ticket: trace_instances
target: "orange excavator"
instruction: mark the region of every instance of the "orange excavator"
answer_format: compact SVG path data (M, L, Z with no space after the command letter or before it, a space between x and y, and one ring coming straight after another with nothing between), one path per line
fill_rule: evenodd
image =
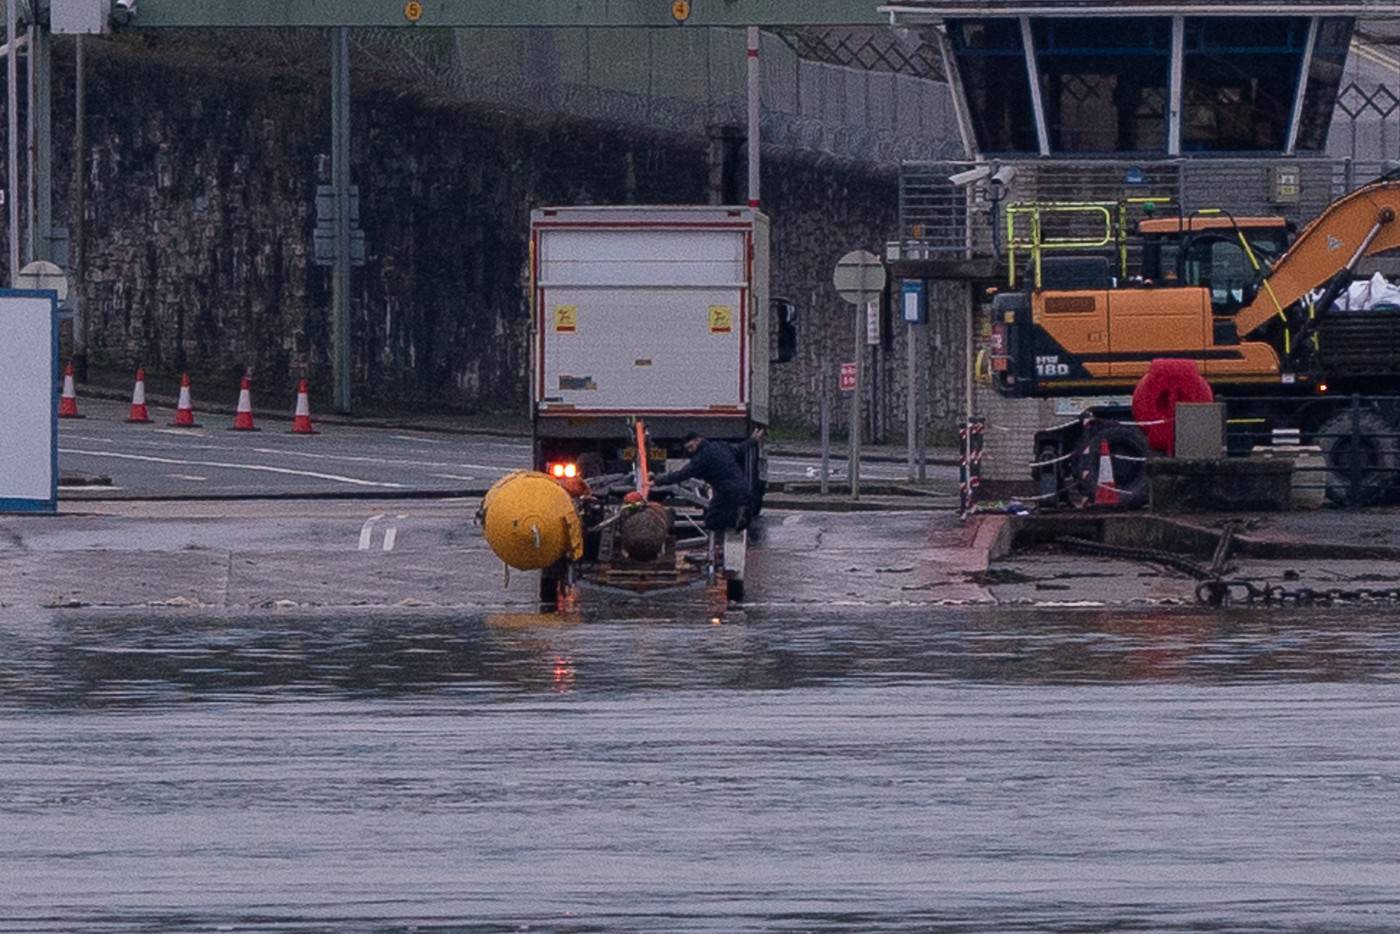
M1400 248L1400 177L1382 178L1334 201L1295 237L1281 217L1234 217L1222 209L1152 217L1163 198L1116 203L1011 205L1007 212L1007 241L1013 287L993 297L992 369L994 382L1001 393L1018 397L1085 396L1130 392L1156 359L1188 360L1229 406L1232 452L1277 428L1297 429L1304 441L1340 433L1348 393L1400 394L1400 308L1385 306L1338 312L1332 306L1351 286L1361 259ZM1400 403L1369 402L1359 443L1353 428L1351 446L1319 442L1344 470L1360 442L1373 498L1400 473ZM1065 453L1097 443L1073 425L1038 434L1036 464L1058 464L1040 471L1043 490L1072 486L1076 465ZM1129 244L1127 212L1136 205L1150 215L1135 226L1139 243ZM1132 247L1141 249L1140 275L1128 275ZM1029 259L1020 289L1015 284L1018 256ZM1085 234L1086 217L1104 224Z

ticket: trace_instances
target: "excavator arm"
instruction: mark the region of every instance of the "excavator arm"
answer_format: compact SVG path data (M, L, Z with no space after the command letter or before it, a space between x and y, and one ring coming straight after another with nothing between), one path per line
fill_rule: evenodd
M1363 187L1333 203L1301 233L1286 253L1276 261L1251 304L1239 311L1234 319L1239 337L1246 337L1314 290L1328 284L1341 273L1352 271L1363 257L1400 248L1400 223L1395 223L1400 207L1400 180L1383 180Z

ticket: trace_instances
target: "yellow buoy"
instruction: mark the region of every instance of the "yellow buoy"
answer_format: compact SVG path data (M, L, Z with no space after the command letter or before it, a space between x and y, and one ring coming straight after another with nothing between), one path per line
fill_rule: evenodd
M563 559L578 560L583 557L583 529L572 498L554 479L545 474L531 471L520 471L504 477L489 490L482 502L481 513L486 540L495 554L509 566L518 570L535 570L548 567Z

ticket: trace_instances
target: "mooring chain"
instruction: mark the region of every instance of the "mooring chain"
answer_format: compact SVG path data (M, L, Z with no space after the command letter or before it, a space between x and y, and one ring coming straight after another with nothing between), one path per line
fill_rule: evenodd
M1199 603L1214 607L1239 605L1288 606L1330 606L1352 604L1400 604L1400 588L1383 589L1355 588L1318 588L1308 587L1288 588L1280 584L1262 585L1245 579L1222 579L1204 580L1197 586L1196 595Z
M1163 565L1183 572L1197 579L1196 597L1199 604L1214 607L1243 606L1333 606L1353 604L1400 604L1400 588L1319 588L1306 586L1290 588L1280 584L1263 584L1241 578L1226 578L1219 574L1230 547L1234 529L1227 528L1210 567L1205 567L1172 552L1112 545L1074 537L1059 537L1056 542L1067 548L1079 552Z

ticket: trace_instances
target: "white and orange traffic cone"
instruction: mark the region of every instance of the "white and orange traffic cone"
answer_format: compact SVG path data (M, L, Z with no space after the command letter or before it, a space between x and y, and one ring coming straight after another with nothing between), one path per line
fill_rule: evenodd
M308 435L320 434L313 427L310 415L308 380L304 378L300 380L296 400L295 413L290 433Z
M179 428L196 428L201 427L195 420L191 392L190 376L186 373L182 375L181 384L175 419L170 425Z
M251 401L251 378L246 375L242 379L239 397L234 421L230 430L241 431L257 431L254 425Z
M58 412L58 417L65 419L80 419L86 417L79 413L74 381L74 367L71 361L66 366Z
M135 424L150 424L152 420L149 415L145 394L144 368L138 367L131 405L127 422Z
M1100 444L1098 473L1094 499L1094 505L1099 506L1118 506L1121 502L1118 488L1114 476L1111 453L1108 442L1105 438Z

